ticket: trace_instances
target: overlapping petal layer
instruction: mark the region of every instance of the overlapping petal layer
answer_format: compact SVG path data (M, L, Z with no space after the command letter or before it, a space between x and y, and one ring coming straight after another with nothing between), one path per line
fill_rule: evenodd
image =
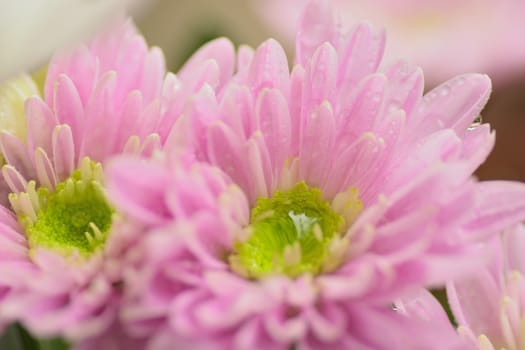
M525 229L521 224L495 238L491 250L486 253L491 257L490 264L484 269L479 270L464 278L448 285L447 290L453 313L464 335L468 338L481 350L510 349L522 349L525 345L525 334L523 330L523 325L525 321L525 298L524 261L522 253L524 246Z
M271 39L252 52L246 48L239 50L236 70L230 80L215 86L204 85L192 99L168 137L165 149L170 166L149 165L140 177L128 170L147 167L139 161L120 160L110 170L110 190L118 208L147 227L128 284L137 293L127 299L123 318L135 335L161 339L151 347L162 348L171 342L206 340L202 348L265 348L286 349L293 345L301 349L346 348L453 348L461 345L451 328L409 317L391 310L390 304L425 287L442 286L446 280L465 276L483 264L484 240L520 220L525 214L525 186L509 182L477 182L471 175L491 151L495 138L488 125L472 125L489 97L491 81L484 75L457 76L422 97L423 81L421 71L402 63L379 69L385 38L367 25L357 26L351 33L340 33L324 3L315 1L305 12L297 41L297 58L291 72L280 44ZM331 208L345 219L345 225L325 254L336 263L318 272L291 277L280 272L263 278L248 279L232 262L239 245L255 230L253 213L263 198L286 194L299 182L318 189ZM196 164L180 179L170 161L189 151ZM217 182L199 162L209 163L228 175L235 187L211 185ZM285 263L301 259L294 247L283 252ZM219 72L231 71L232 60L219 62L211 57L207 61L223 68ZM215 41L201 55L203 61L223 44ZM422 326L430 336L413 337L413 331ZM439 344L417 343L433 337L444 339ZM379 340L370 334L378 329L388 329ZM348 215L348 204L359 202L358 209Z

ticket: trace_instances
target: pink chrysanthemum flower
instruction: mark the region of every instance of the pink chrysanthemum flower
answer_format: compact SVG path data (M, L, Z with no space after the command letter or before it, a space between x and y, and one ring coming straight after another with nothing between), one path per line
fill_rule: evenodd
M463 279L451 284L447 287L450 305L462 333L471 340L481 350L520 350L525 349L525 260L522 253L525 248L525 228L521 225L503 233L501 237L495 240L493 250L487 253L492 257L491 263L487 268L476 271Z
M114 28L110 33L95 39L88 45L54 57L49 66L45 86L45 99L35 96L25 100L25 132L16 133L5 127L0 136L0 146L6 163L1 171L10 191L9 200L13 213L2 207L0 239L0 319L8 321L18 320L38 336L62 335L74 340L98 333L113 322L121 287L119 253L127 242L112 237L115 230L127 231L125 224L119 224L118 215L105 196L103 165L111 155L123 153L151 154L162 142L161 125L171 123L163 116L173 108L172 98L178 94L175 84L179 82L173 75L166 76L161 50L148 48L131 23L127 22Z
M299 349L471 349L449 324L417 313L414 301L404 303L401 313L379 296L363 296L370 284L379 282L370 268L351 264L341 267L331 282L329 274L315 276L307 270L315 266L323 238L314 237L315 233L309 232L309 218L305 212L289 213L294 220L281 219L278 223L268 220L269 213L257 213L259 223L250 222L250 206L246 195L220 169L201 163L178 162L165 164L138 159L122 158L115 161L109 169L109 189L113 197L139 227L149 226L148 232L135 231L142 237L126 257L129 269L125 283L128 287L121 320L128 324L128 334L119 334L121 342L144 341L144 349L288 349L293 346ZM269 264L263 254L275 254L274 268L282 269L265 276L248 279L231 258L239 247L238 236L248 236L250 230L267 230L278 224L282 234L287 236L291 225L308 237L290 247L285 244L294 237L273 236L261 237L250 248ZM326 255L348 248L343 242L340 248L335 246L326 249ZM328 205L319 201L320 215L330 210ZM325 217L317 222L324 227L334 223ZM297 192L303 200L312 194L306 191ZM297 247L310 255L300 256L293 250ZM284 253L280 256L279 245L284 246ZM326 260L337 259L336 254ZM377 337L378 328L383 336ZM253 266L259 270L265 266Z
M228 175L235 186L222 183L211 170L191 170L181 179L162 168L124 160L109 170L110 192L116 206L150 230L130 256L134 267L127 275L128 295L122 318L136 336L152 336L154 350L188 342L204 349L344 349L451 349L458 345L455 338L438 336L440 327L422 329L412 319L391 311L392 302L424 287L443 285L445 280L463 276L479 265L480 241L525 216L525 188L522 184L507 182L476 183L471 174L492 149L494 137L487 125L472 125L489 96L490 80L483 75L468 75L455 78L422 97L422 72L401 63L378 72L384 39L363 24L347 35L338 31L328 10L319 1L306 9L297 43L297 63L290 74L283 50L273 39L262 44L254 53L245 47L239 51L237 73L220 91L204 86L172 131L167 144L168 159L192 149L196 160L216 166ZM234 59L233 50L222 62L229 67ZM429 341L434 335L440 342Z

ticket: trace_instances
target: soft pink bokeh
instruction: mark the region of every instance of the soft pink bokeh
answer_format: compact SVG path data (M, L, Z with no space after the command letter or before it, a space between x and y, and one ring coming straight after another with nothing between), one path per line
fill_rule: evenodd
M385 54L385 62L401 56L424 69L427 82L430 86L460 73L476 72L489 74L498 85L508 79L512 79L515 72L525 72L525 38L522 34L525 30L525 2L520 0L444 0L425 1L407 0L327 0L332 2L344 26L351 26L362 20L368 21L377 27L385 27L388 33L388 43ZM305 0L254 0L255 4L268 24L274 28L278 37L282 37L292 43L301 8L309 1Z

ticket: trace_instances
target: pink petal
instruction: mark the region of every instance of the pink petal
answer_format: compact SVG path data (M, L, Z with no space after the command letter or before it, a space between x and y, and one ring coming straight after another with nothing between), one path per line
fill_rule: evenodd
M145 58L139 90L141 91L145 101L151 101L157 98L161 94L162 84L166 70L164 58L162 51L158 48L154 47L148 53Z
M228 127L223 123L217 122L209 126L207 133L208 147L207 152L211 163L218 166L233 179L235 183L244 189L249 189L251 182L251 175L247 166L245 166L245 148L243 144L243 140Z
M391 166L395 166L395 164L401 162L404 155L400 150L403 141L402 137L404 133L406 125L406 116L405 111L401 109L397 109L387 113L380 126L377 127L377 135L383 139L384 143L383 159L378 164L377 176L381 175L387 177L389 176L388 172L391 171ZM363 195L370 192L369 196L373 196L379 192L379 186L373 186L376 182L377 178L370 177L368 182L362 190Z
M343 334L347 325L346 315L344 313L340 308L333 304L326 303L326 304L319 307L310 307L306 312L305 318L306 318L310 328L315 337L321 341L328 343L338 340Z
M490 131L490 127L488 124L484 124L467 131L462 135L462 148L460 157L471 165L470 171L473 172L485 161L495 145L495 133Z
M359 86L356 95L348 111L341 111L343 120L338 137L343 143L347 140L352 141L365 132L370 132L374 131L375 124L379 113L387 81L385 76L381 74L375 74L367 77Z
M302 123L301 118L303 114L303 102L302 98L306 71L299 65L295 65L292 71L290 86L290 92L289 107L291 122L291 155L298 155L299 147L300 131L302 127Z
M296 46L296 59L297 63L304 65L309 61L317 47L325 42L334 43L336 36L335 24L330 7L326 1L310 1L303 11L299 23L299 28L297 33Z
M503 181L487 181L479 184L478 201L475 212L472 218L464 227L467 238L474 240L484 239L488 236L496 234L522 220L525 215L525 185L517 182Z
M376 163L381 160L384 147L383 141L375 135L370 133L365 133L351 144L334 155L332 166L327 176L325 192L327 196L331 197L342 191L346 191L350 187L361 188L361 182L366 181L369 171L373 171L376 167ZM362 196L360 200L365 200Z
M19 139L13 135L6 132L0 132L0 147L2 151L2 154L7 163L13 166L23 175L28 178L34 178L34 170L31 161L32 158L28 152L24 143Z
M336 89L338 58L336 51L333 46L328 43L324 43L316 50L311 60L307 66L305 82L302 99L303 103L307 103L306 110L306 114L326 100L330 101L331 103L335 102L333 97Z
M79 160L88 155L92 160L102 161L108 154L115 141L114 135L116 134L117 121L115 117L115 109L113 104L114 92L117 77L115 73L107 73L99 80L91 97L86 107L84 126L84 134L78 156ZM74 136L74 129L72 129L73 133Z
M385 307L375 307L367 305L353 305L350 311L349 317L358 321L351 324L352 335L354 335L375 349L414 349L437 350L445 349L454 350L461 350L471 349L467 343L459 336L451 325L438 322L431 320L423 320L416 317L408 317L395 312ZM377 336L377 330L382 330L381 336ZM406 332L407 328L412 331Z
M144 100L140 91L134 90L128 94L120 110L121 115L119 116L115 115L116 122L118 123L118 129L117 129L115 146L117 151L120 151L131 135L140 136L141 132L148 133L149 130L142 130L138 123L140 114L144 111Z
M385 187L385 192L388 193L398 188L423 172L433 165L442 162L450 162L459 158L461 150L461 141L453 131L449 129L445 129L432 134L414 149L407 150L409 154L405 155L405 159L395 159L398 164L396 170L391 176ZM464 172L463 179L465 179L472 174L466 161L463 167ZM403 154L398 154L397 157L403 156Z
M257 49L254 57L251 63L248 79L254 96L258 95L263 88L275 88L281 91L285 97L288 97L289 85L290 81L289 74L287 57L283 49L279 43L273 39L269 39L260 45Z
M241 135L246 139L254 132L258 129L257 123L253 109L254 103L254 99L248 87L235 84L231 84L226 87L221 100L220 109L222 120L229 125L236 134Z
M365 77L376 72L378 66L382 57L385 44L385 34L383 30L378 34L375 33L369 24L360 24L353 30L342 55L340 65L338 86L346 86L355 85Z
M248 165L253 184L247 188L243 188L252 203L255 202L256 198L263 197L268 197L272 191L272 187L267 184L274 181L269 174L268 176L269 169L269 164L263 160L264 156L263 157L264 150L262 150L259 142L261 138L258 140L252 139L248 140L247 146L248 150L247 151Z
M41 148L37 148L35 151L35 168L37 173L37 177L39 181L39 184L51 190L54 190L57 183L57 179L54 171L53 166L48 156L45 151Z
M525 228L521 223L515 227L511 229L504 233L502 238L504 251L503 256L505 257L506 265L508 270L515 270L519 271L523 274L525 274L525 259L523 259L523 252L525 248Z
M18 192L25 192L28 183L24 178L16 169L16 168L11 165L4 165L2 168L2 173L3 177L9 188L11 192L17 193Z
M58 180L62 181L71 175L75 167L75 146L71 129L68 125L60 125L55 128L52 138L53 160L55 172Z
M71 79L65 75L59 75L54 91L54 111L60 124L67 124L71 128L72 134L76 144L80 145L83 139L83 130L86 126L84 120L85 116L84 114L83 103L75 86Z
M334 151L336 126L335 125L335 118L333 114L332 106L326 101L318 107L306 121L300 136L299 166L301 177L307 180L308 183L317 186L324 184L327 174L327 169L331 168L333 160L330 155ZM339 164L334 164L334 166L339 166Z
M425 95L421 101L414 116L414 121L419 121L416 132L417 134L422 135L430 133L445 128L452 128L459 134L464 133L478 115L485 105L489 97L491 90L491 81L487 76L478 74L471 74L457 77L444 83Z
M385 73L388 79L388 86L386 102L389 107L392 106L403 109L410 118L412 112L419 101L423 93L424 86L423 71L418 67L412 66L405 62L402 61L394 63Z
M61 84L61 75L67 75L70 79L73 88L78 91L78 98L81 106L88 102L87 101L92 91L95 81L98 77L98 65L91 54L85 46L79 46L71 54L67 55L63 54L55 56L50 63L47 72L45 86L45 102L54 110L56 110L55 100L56 101L55 95L56 83Z
M147 224L152 225L163 222L171 216L163 200L165 191L169 176L163 168L153 164L149 164L142 160L134 158L121 157L113 160L108 164L105 170L107 178L107 186L109 197L113 204L118 208L131 216L143 221ZM141 176L134 176L137 174L144 174Z
M280 91L275 89L263 89L257 99L255 110L255 115L260 129L264 137L265 143L270 156L274 177L277 177L284 164L285 160L289 155L290 151L291 133L291 123L287 103L284 97Z
M434 233L432 228L428 224L432 219L435 214L428 210L413 211L414 212L394 220L390 220L387 224L381 226L377 229L374 242L368 249L367 252L373 252L379 255L387 256L391 259L398 261L406 260L415 256L419 256L431 243L431 240Z
M28 99L25 103L25 111L27 118L28 145L31 150L37 147L42 147L47 152L51 152L51 140L50 136L54 127L58 124L58 122L55 116L46 104L40 99L36 97Z
M159 101L152 101L142 112L139 119L135 119L138 132L137 134L144 138L148 135L155 132L160 121L160 114L161 106ZM134 119L128 119L124 114L124 120L128 122Z
M193 80L194 71L206 61L211 60L216 61L219 69L219 83L217 87L220 88L224 86L226 82L231 76L233 72L235 60L235 53L233 45L227 38L218 38L206 44L195 53L191 57L180 70L178 73L179 78L183 81Z
M241 45L238 50L237 53L236 73L233 80L240 83L246 83L248 78L249 70L250 65L251 67L251 62L254 56L254 50L250 47L245 45Z
M191 75L188 76L187 80L183 81L186 90L190 92L194 92L198 91L205 86L208 85L213 89L217 89L219 84L220 74L220 68L215 60L208 60L195 67Z
M109 72L113 72L119 77L115 83L113 99L116 105L120 107L130 90L135 89L140 87L140 80L145 72L143 70L145 60L147 52L147 45L143 37L139 36L131 35L118 43L118 50L111 48L115 56L113 59L104 58L104 54L111 49L102 49L102 52L94 52L95 57L98 56L102 75L101 80ZM100 81L98 81L94 89L95 94ZM161 80L157 81L160 85Z
M439 321L444 324L448 324L449 320L443 308L437 299L427 290L421 289L408 297L404 298L400 301L395 303L397 309L402 313L412 317L418 317L422 319Z
M146 136L143 141L141 145L140 149L138 153L139 154L145 157L152 157L155 151L161 150L162 146L161 145L160 137L156 134L151 134L147 136Z
M468 327L477 335L484 334L492 339L502 339L499 317L502 298L503 297L498 287L498 283L488 271L481 269L472 273L467 277L447 285L447 294L449 304L459 325Z

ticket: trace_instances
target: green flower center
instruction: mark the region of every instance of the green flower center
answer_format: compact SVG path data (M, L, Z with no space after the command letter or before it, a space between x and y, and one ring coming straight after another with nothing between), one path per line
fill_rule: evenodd
M66 256L74 256L89 257L104 245L112 223L113 210L106 200L102 185L102 169L100 163L94 163L86 157L80 169L75 171L68 179L58 184L53 192L43 186L34 192L35 182L29 184L27 193L11 194L10 200L26 232L30 247L45 247L59 252ZM33 204L32 211L23 206L24 197L38 198Z
M304 274L317 274L331 270L337 267L341 261L341 255L337 253L343 251L347 244L347 240L343 238L341 234L348 225L347 216L343 213L336 212L331 204L324 200L319 189L310 187L303 182L299 182L292 189L284 191L278 191L270 198L258 198L251 212L251 222L246 231L249 237L234 244L233 251L229 258L231 268L237 273L250 278L259 278L270 275L283 274L294 278ZM361 202L353 196L353 210L357 206L360 210Z

